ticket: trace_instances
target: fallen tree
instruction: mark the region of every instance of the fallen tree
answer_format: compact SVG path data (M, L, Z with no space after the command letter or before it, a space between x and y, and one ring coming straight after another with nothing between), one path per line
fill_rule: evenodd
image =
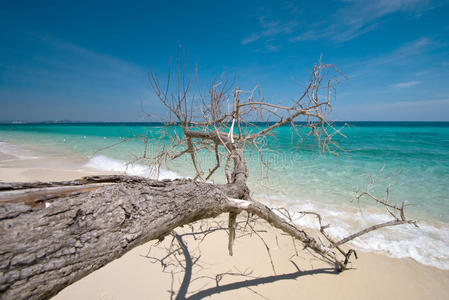
M335 152L340 148L332 138L341 132L324 118L331 107L330 102L336 81L335 77L326 78L335 67L321 63L313 67L312 76L301 96L286 106L254 98L254 91L250 91L245 99L240 99L244 91L237 88L231 93L233 100L232 109L226 110L229 88L224 82L213 82L207 97L190 97L192 81L185 80L185 73L178 61L175 76L177 81L175 91L171 90L170 77L164 88L153 73L150 80L156 94L169 113L169 118L161 134L170 138L170 147L155 155L148 155L147 148L140 159L151 162L155 171L166 161L189 155L195 172L194 178L161 181L129 176L110 176L90 177L68 182L34 183L0 183L0 227L1 233L0 256L0 292L3 299L47 299L67 286L122 255L131 249L150 240L162 239L178 227L201 219L212 218L228 212L228 249L231 256L235 232L236 216L242 212L257 216L291 236L307 248L333 264L341 271L345 270L354 250L341 248L344 244L361 235L386 226L416 223L404 216L404 204L397 206L389 202L388 197L378 198L367 192L361 193L359 198L367 197L384 206L393 220L365 228L340 240L335 240L325 232L328 227L317 212L300 212L314 215L319 222L321 239L312 236L293 222L287 210L275 211L253 199L247 185L248 171L244 153L247 148L256 149L260 156L262 178L264 163L262 146L267 137L274 136L279 126L290 126L293 136L299 140L311 135L321 151ZM209 149L215 157L215 165L205 173L198 162L198 152ZM211 183L214 173L223 167L226 183L220 184ZM256 117L267 122L264 127L247 121ZM146 135L143 139L146 145L150 142ZM325 89L325 100L319 100Z

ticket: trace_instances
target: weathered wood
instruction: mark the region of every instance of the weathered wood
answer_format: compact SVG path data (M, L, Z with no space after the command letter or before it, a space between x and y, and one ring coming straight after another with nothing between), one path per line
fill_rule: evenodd
M1 192L0 202L7 203L23 203L29 206L44 206L44 202L47 203L51 202L53 198L54 199L59 198L65 196L73 196L77 194L83 193L94 190L104 185L105 184L91 184L75 186L59 186L39 188L35 188L19 190L5 191Z
M98 186L92 191L54 198L48 207L38 206L8 201L0 202L0 298L5 299L48 299L67 286L124 254L131 249L148 241L156 239L162 239L177 227L202 219L215 217L223 213L234 215L243 210L261 217L274 226L288 233L319 254L332 260L338 261L333 254L315 240L271 211L267 206L249 199L246 185L233 184L217 185L185 179L170 181L158 181L141 178L123 176L111 177L116 184ZM33 184L12 184L9 189L16 191L20 188L35 188ZM106 177L84 178L79 181L89 183L93 180L107 182ZM46 186L53 188L68 184L46 183ZM38 190L42 189L42 183L36 183Z
M33 207L20 203L1 203L0 208L0 231L1 235L0 254L0 287L1 299L45 299L54 295L63 288L122 255L134 247L153 239L161 239L176 227L204 218L214 217L225 211L232 209L232 205L223 191L211 184L195 182L190 180L158 181L130 178L121 178L117 184L103 186L87 193L54 199L49 207Z
M74 180L69 181L47 182L0 182L0 191L4 191L19 190L35 188L55 187L66 186L79 186L88 184L103 183L133 182L140 182L145 179L141 177L136 176L114 175L101 175L99 176L89 176Z

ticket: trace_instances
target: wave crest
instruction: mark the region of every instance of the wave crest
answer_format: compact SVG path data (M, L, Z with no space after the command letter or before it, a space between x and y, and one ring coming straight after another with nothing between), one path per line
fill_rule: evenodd
M181 176L174 172L160 168L159 172L154 168L140 164L129 164L125 162L102 155L94 155L84 166L86 167L106 171L110 171L124 173L128 175L136 176L140 176L151 179L163 180L164 179L172 179L181 178Z
M380 252L394 258L411 258L422 264L449 270L449 228L446 224L438 223L432 224L420 220L417 227L407 224L383 228L354 239L351 243L357 248L365 251ZM340 205L323 204L306 200L292 199L279 195L259 195L258 199L270 206L274 203L285 203L293 211L314 211L320 213L324 224L332 224L327 230L328 234L339 240L366 227L391 220L391 217L376 210L371 209L369 213L361 213L358 208ZM294 222L300 226L319 230L319 224L314 216L295 213L292 217Z

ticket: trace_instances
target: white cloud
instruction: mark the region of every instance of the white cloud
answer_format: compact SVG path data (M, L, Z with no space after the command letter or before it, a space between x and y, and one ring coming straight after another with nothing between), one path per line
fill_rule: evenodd
M244 45L254 42L260 39L261 36L258 34L253 34L245 38L241 41L241 44Z
M336 11L333 15L329 16L328 21L313 24L309 29L297 35L290 38L291 42L309 40L329 39L335 42L344 42L350 40L375 29L382 22L384 17L399 12L412 12L419 13L429 8L429 0L382 0L378 1L364 0L350 0L345 2L341 8Z
M274 21L265 16L259 16L258 21L259 21L259 25L261 29L258 33L254 33L247 37L242 40L240 44L245 45L259 40L262 38L274 37L280 35L288 35L292 33L297 25L298 25L297 21L293 20L285 21Z
M257 17L257 21L258 30L240 41L243 46L258 41L263 41L266 49L270 51L275 51L280 47L272 43L280 36L286 37L291 36L297 28L299 24L298 17L301 13L301 11L295 2L285 1L279 3L277 12L273 12L272 9L268 9L264 7L259 8L260 15Z
M405 44L388 53L379 56L364 60L354 62L346 65L346 69L352 69L352 72L347 74L349 78L357 77L372 71L381 66L394 64L397 65L402 65L410 63L411 59L421 55L430 47L434 46L434 42L426 37L421 38Z
M420 81L407 81L409 82L404 82L390 85L391 87L400 88L412 87L417 85L421 83Z
M351 40L359 36L374 30L389 20L389 16L396 13L405 13L418 15L427 10L435 8L441 0L429 1L431 0L380 0L376 1L368 0L341 0L339 9L323 18L318 22L313 22L313 20L306 20L308 15L290 2L283 3L275 14L270 10L259 8L262 12L257 19L259 30L241 40L241 45L246 45L258 41L264 41L278 37L282 37L287 38L289 42L312 41L324 39L339 43Z

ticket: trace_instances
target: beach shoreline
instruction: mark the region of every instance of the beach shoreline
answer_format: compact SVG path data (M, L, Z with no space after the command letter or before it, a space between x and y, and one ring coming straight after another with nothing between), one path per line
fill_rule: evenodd
M353 261L352 269L337 275L329 265L317 260L309 253L302 251L296 256L291 240L268 226L262 225L260 230L264 232L264 239L270 246L276 271L276 276L273 271L263 243L256 237L245 236L237 239L234 256L230 257L227 252L227 236L225 232L218 232L213 234L200 244L191 239L186 240L189 249L201 249L201 268L195 276L199 277L210 278L223 273L237 273L237 270L250 270L251 276L228 276L219 283L225 287L214 290L215 281L199 280L191 284L190 291L208 291L212 299L222 299L240 297L247 299L258 299L262 296L271 299L286 299L306 297L341 299L420 299L429 297L433 299L445 299L449 294L449 271L423 265L409 258L398 259L377 253L358 251L360 259ZM54 299L163 299L171 297L168 291L173 284L176 289L180 282L180 277L172 284L171 274L162 272L161 264L144 257L154 242L150 242L132 250L123 256L61 291ZM106 174L103 171L85 167L76 156L70 157L54 154L50 156L41 156L30 153L15 156L12 152L0 152L0 181L51 181L76 179L84 176ZM225 222L224 218L220 217L216 222ZM177 229L181 234L183 229Z
M139 163L127 165L125 161L118 160L102 154L85 155L66 149L48 147L48 145L36 143L31 145L6 141L0 141L0 180L9 181L47 181L70 180L90 175L115 174L125 174L155 178L153 172L149 172L149 167ZM423 220L412 216L408 216L418 220L419 228L409 225L396 226L382 229L351 241L353 247L398 258L410 257L422 264L449 270L449 225L432 219ZM325 222L331 225L326 231L338 240L354 232L371 225L383 222L389 221L390 217L385 211L374 206L369 206L362 209L355 203L348 201L336 204L323 202L305 197L295 198L269 189L263 194L255 192L252 197L271 207L278 207L287 208L294 213L295 222L302 227L318 229L319 225L313 216L304 216L293 212L304 211L312 211L319 212ZM158 179L173 179L181 177L178 173L162 168ZM249 182L250 189L254 191L261 188Z
M85 161L80 157L73 154L61 153L56 151L52 153L44 153L21 146L4 142L0 142L7 145L10 148L5 152L4 147L0 149L0 181L17 182L42 181L58 181L76 179L85 176L101 175L106 172L85 166ZM108 172L108 174L114 174L118 172Z

